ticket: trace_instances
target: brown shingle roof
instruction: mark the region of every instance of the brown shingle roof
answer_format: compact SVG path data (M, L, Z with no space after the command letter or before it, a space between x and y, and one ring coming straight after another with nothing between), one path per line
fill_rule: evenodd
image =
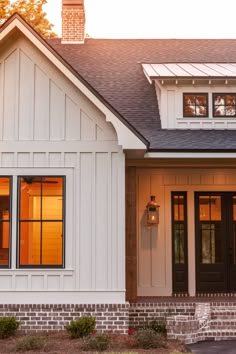
M108 102L112 105L117 112L149 141L151 149L164 150L170 150L221 149L236 149L236 131L196 131L162 130L161 125L158 106L154 86L149 84L142 71L141 63L194 62L236 62L236 40L208 40L154 39L87 39L83 45L61 44L60 39L47 40L53 48Z

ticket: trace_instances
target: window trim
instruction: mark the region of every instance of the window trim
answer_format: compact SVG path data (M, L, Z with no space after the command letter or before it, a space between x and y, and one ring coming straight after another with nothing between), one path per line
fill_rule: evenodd
M198 119L201 118L209 118L209 93L207 92L183 92L182 100L183 106L183 117L186 118ZM203 107L206 107L206 115L198 115L192 116L185 114L185 96L192 96L190 95L195 96L201 96L201 95L206 97L206 105Z
M27 174L17 175L17 203L16 222L17 226L16 227L16 238L17 240L16 245L16 269L65 269L65 242L66 220L66 175L43 175L39 174L35 175ZM62 213L62 231L63 235L62 242L62 264L60 265L20 265L20 185L22 177L41 178L63 178L63 185L62 190L63 194Z

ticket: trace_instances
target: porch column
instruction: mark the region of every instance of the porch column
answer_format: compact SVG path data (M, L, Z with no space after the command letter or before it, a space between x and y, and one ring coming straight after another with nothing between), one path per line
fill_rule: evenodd
M136 214L136 167L126 167L126 301L132 302L136 302L137 298L137 237Z

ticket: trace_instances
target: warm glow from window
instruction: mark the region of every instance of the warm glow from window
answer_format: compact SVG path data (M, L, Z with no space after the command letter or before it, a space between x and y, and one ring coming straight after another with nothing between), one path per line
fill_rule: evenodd
M205 93L201 94L183 94L183 116L186 117L207 117L208 115L208 95Z
M9 264L9 248L10 228L10 187L11 185L10 180L11 182L10 177L0 177L0 266L8 266Z
M20 266L63 266L63 231L64 227L63 212L63 205L64 197L63 193L64 177L31 177L27 176L19 178L20 202L20 208L19 213L20 217L19 222L20 246Z

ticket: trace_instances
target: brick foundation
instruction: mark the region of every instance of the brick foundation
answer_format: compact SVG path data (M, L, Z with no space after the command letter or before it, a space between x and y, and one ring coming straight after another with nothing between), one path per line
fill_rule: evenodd
M20 305L0 305L0 317L13 316L21 322L20 329L23 333L46 331L52 331L63 330L66 324L83 316L94 316L96 319L96 329L101 332L111 331L114 333L127 334L129 328L138 327L153 320L162 321L166 321L167 331L167 337L170 339L177 339L186 343L192 343L204 340L236 339L236 302L232 301L228 302L221 301L215 302L195 302L189 301L177 302L176 299L172 301L148 302L117 304L70 304L40 305L36 304Z
M128 332L129 324L129 303L124 304L98 304L90 305L74 304L66 305L68 304L42 305L35 304L25 305L0 305L0 317L9 316L15 316L20 322L20 330L25 333L30 332L63 330L65 325L71 321L78 319L82 316L92 316L96 317L96 329L101 332L112 331L116 333L122 333L126 334Z
M174 302L160 302L150 303L136 303L130 304L129 319L129 327L136 327L140 326L145 322L151 321L153 320L166 321L167 317L172 316L182 315L187 316L193 316L195 312L195 303L189 302L180 302L182 303Z

